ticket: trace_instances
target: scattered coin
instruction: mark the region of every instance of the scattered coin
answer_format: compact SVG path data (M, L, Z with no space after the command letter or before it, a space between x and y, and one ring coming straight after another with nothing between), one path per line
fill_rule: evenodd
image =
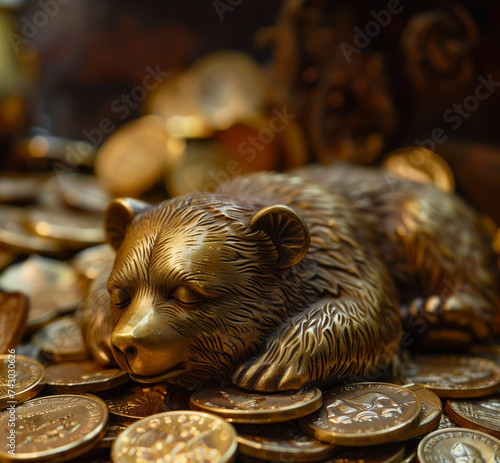
M191 411L178 411L161 413L141 420L133 424L120 434L112 446L112 458L115 463L135 463L139 461L171 461L223 463L232 462L237 450L236 433L233 426L220 417L201 412Z
M405 147L390 152L386 157L383 166L392 174L399 177L417 182L433 184L442 190L448 192L454 192L455 188L455 183L453 174L449 166L444 159L435 153L424 148L418 147Z
M450 418L444 413L442 413L440 421L439 428L437 429L441 429L454 428L458 427L458 425L450 420Z
M326 444L316 440L305 434L299 427L296 420L286 422L258 425L236 425L238 445L239 451L244 454L265 460L292 461L297 463L304 462L314 462L323 460L330 457L337 452L338 448L332 445Z
M24 203L36 201L40 191L40 189L46 178L46 175L27 173L19 173L11 172L0 175L0 202L13 204L16 203Z
M308 434L321 441L344 446L356 446L373 445L391 442L405 438L409 428L417 426L421 410L421 402L413 392L401 387L384 383L358 383L333 388L323 394L323 405L318 411L303 418L299 422L302 429Z
M401 463L405 454L405 448L404 444L397 444L393 443L366 447L348 447L340 448L339 452L334 457L327 460L323 463Z
M107 404L113 422L117 424L128 425L151 415L168 411L189 410L189 391L179 387L165 383L159 383L150 385L126 385L99 394Z
M500 438L500 396L471 400L448 400L445 407L446 412L454 422L463 427L472 429L487 433L497 438Z
M80 327L72 316L66 316L51 323L33 334L32 339L33 344L40 350L41 354L55 362L80 360L88 358L88 353L85 345Z
M61 208L55 209L50 209L38 207L32 207L26 210L26 220L25 224L27 228L38 236L55 240L66 248L77 249L99 244L104 242L105 238L102 215L88 212L76 212Z
M36 235L27 229L23 224L26 219L26 212L22 209L17 207L1 205L0 208L0 244L4 245L10 250L17 253L22 254L40 253L53 255L62 253L62 245L56 240L49 238L41 237Z
M83 276L90 280L95 280L104 269L110 269L113 263L116 254L108 244L101 244L103 245L94 246L81 251L72 259L72 263L75 269Z
M417 383L430 389L442 398L469 398L486 396L497 391L500 386L500 367L490 360L477 357L454 355L429 355L415 357L409 362L402 365L402 374L411 382Z
M33 399L15 408L15 426L14 453L9 453L5 445L0 446L0 460L8 462L24 461L57 463L66 461L83 454L95 446L100 439L105 435L108 425L108 413L105 403L97 397L89 395L59 395ZM7 425L11 415L9 410L0 414L0 440L7 443L10 429Z
M167 142L168 136L165 127L165 122L157 116L147 116L127 123L114 132L103 144L98 153L95 166L96 175L110 192L116 195L136 196L150 189L161 176L165 164L168 158Z
M54 393L76 393L102 391L116 387L128 381L130 376L124 371L117 368L104 368L94 361L85 361L81 362L65 362L48 366L45 370L45 381L47 390Z
M489 435L478 431L469 430L461 428L450 428L435 431L424 438L419 444L417 454L420 463L448 462L459 463L466 462L489 463L498 463L500 454L500 441Z
M116 424L110 424L108 429L105 435L101 441L97 444L96 449L110 449L113 443L116 439L128 426L124 426Z
M322 395L320 390L316 388L298 392L263 394L245 391L232 386L212 388L194 393L191 397L191 408L213 413L221 416L230 422L239 423L271 423L290 420L304 416L315 411L322 405Z
M29 309L29 302L26 296L17 292L5 293L0 291L0 354L6 354L10 348L15 348L20 341L24 333Z
M34 359L14 354L8 354L4 355L0 355L0 409L6 408L12 405L17 406L17 405L30 399L39 393L43 387L44 369L43 365Z
M409 439L418 437L433 431L437 429L441 421L442 411L442 404L440 398L432 391L416 384L406 385L404 387L410 390L420 399L422 406L422 410L419 422L417 426L410 429L408 433L405 437L405 439Z

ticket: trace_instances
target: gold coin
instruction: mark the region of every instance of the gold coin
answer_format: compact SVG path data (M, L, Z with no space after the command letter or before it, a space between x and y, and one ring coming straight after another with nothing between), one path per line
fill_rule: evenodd
M116 254L109 244L104 244L85 249L74 256L72 263L73 267L83 276L89 280L95 280L103 271L111 268L113 264Z
M316 412L300 420L299 424L306 433L324 442L346 446L356 446L373 445L391 442L404 438L409 428L417 426L421 410L421 402L413 392L401 387L384 383L359 383L333 388L323 394L323 406Z
M13 415L7 410L0 415L0 441L10 444L9 434L12 428L8 426L9 420L14 415L15 423L15 432L12 447L1 445L0 450L0 460L8 462L24 461L57 463L67 461L88 451L105 435L108 425L108 413L105 403L97 397L89 395L59 395L33 399L17 407Z
M104 368L94 361L85 361L81 362L65 362L48 366L45 370L45 377L46 389L51 392L58 393L73 393L92 392L106 390L121 385L129 380L128 374L123 370L116 368Z
M117 438L128 426L124 426L116 424L110 424L106 434L101 441L97 444L96 449L110 449L113 443Z
M165 122L159 117L150 115L127 123L114 132L104 143L101 147L96 158L95 169L96 175L110 192L119 196L137 196L154 186L155 182L160 179L164 167L168 159L167 143L168 137L165 127Z
M0 206L0 244L4 245L10 250L17 253L26 254L36 253L51 254L57 254L61 253L62 249L61 243L54 239L37 236L28 230L23 224L26 219L26 213L23 209L11 206Z
M284 422L260 425L236 425L238 448L240 452L246 455L266 460L291 461L298 463L303 462L314 462L323 460L330 457L337 452L338 448L332 445L323 443L312 438L307 435L300 429L296 420Z
M455 183L453 174L449 166L444 159L435 153L424 148L416 147L404 147L390 152L386 157L383 163L383 167L395 176L420 183L432 184L446 192L454 192L455 188Z
M77 249L99 244L105 242L105 235L103 225L103 219L101 214L73 212L66 209L48 209L37 207L33 207L26 210L26 219L25 226L32 232L41 237L48 238L56 240L66 248Z
M200 391L193 394L190 400L192 409L213 413L221 416L230 422L239 423L271 423L286 421L304 416L315 411L322 405L322 392L316 388L298 392L266 394L245 391L232 386L227 387L213 388Z
M233 462L237 449L236 433L232 425L219 417L205 413L193 411L175 411L162 413L143 419L133 424L120 434L113 444L111 453L113 462L118 463L135 463L139 461L203 462L210 463Z
M490 360L477 357L454 355L429 355L415 357L409 362L402 365L402 374L411 382L419 384L430 389L442 398L469 398L486 396L497 391L500 385L500 367Z
M0 202L5 203L19 203L36 202L40 192L40 189L46 178L46 175L26 173L15 173L12 172L0 175Z
M471 400L448 400L445 407L446 412L454 422L463 427L472 429L484 432L500 439L500 396Z
M40 197L39 202L48 208L54 209L68 206L95 213L103 213L109 202L114 198L103 186L101 181L94 176L86 174L69 173L65 173L61 175L56 175L44 183L42 190L39 193Z
M442 404L440 399L434 392L419 385L412 384L403 386L413 392L420 400L422 405L421 415L417 426L410 429L408 433L405 437L405 439L410 439L418 437L433 431L437 429L441 421L442 411Z
M500 455L500 441L487 434L478 431L468 430L461 428L451 428L438 430L426 436L419 444L417 454L419 463L449 462L452 463L498 463Z
M267 100L267 83L259 66L250 56L240 52L232 51L218 51L205 55L192 65L188 72L194 76L198 83L197 103L202 113L213 128L220 130L230 127L234 122L252 117L260 113Z
M39 350L44 357L53 361L58 362L80 360L88 358L88 353L85 345L80 327L73 317L67 316L54 321L49 324L32 335L32 342Z
M401 463L405 454L405 446L402 444L388 444L365 447L348 447L340 448L339 452L334 457L327 460L323 463Z
M7 354L5 355L0 355L0 409L4 409L8 407L15 406L30 399L39 393L43 387L44 367L36 360L26 357L14 354Z
M168 411L189 410L189 391L179 387L165 383L159 383L150 385L127 385L111 390L99 394L107 404L110 414L114 423L128 425L151 415Z
M65 313L75 310L83 301L84 295L80 277L70 264L58 260L32 255L25 261L11 266L3 272L0 278L0 286L10 291L19 291L29 296L30 302L30 308L28 313L27 326L32 331L54 318L60 313Z
M24 333L29 309L29 300L22 294L17 292L5 293L0 291L0 354L6 354L8 350L17 346L21 339Z

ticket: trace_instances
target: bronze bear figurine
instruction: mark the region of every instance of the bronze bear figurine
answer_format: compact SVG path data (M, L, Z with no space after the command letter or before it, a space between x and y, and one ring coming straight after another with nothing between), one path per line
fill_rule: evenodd
M480 227L477 214L460 199L428 185L397 179L383 170L338 164L328 167L311 166L288 173L255 173L235 178L212 194L192 194L168 200L155 206L133 199L115 199L108 207L104 221L108 240L117 253L111 273L96 280L80 318L90 351L103 363L115 361L138 382L166 381L190 388L228 380L245 389L267 392L298 389L313 385L325 386L355 375L361 378L387 366L388 360L399 350L402 335L416 336L423 345L459 346L485 339L500 332L499 276L487 233Z

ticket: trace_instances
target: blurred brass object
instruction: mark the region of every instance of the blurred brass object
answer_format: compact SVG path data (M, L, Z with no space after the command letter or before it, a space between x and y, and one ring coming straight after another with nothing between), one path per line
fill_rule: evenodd
M46 175L21 173L3 173L0 177L0 203L18 203L35 202L39 193L41 187L46 179Z
M264 460L272 460L281 461L285 460L299 463L304 462L310 462L323 461L335 454L339 449L336 447L316 440L306 435L299 427L296 421L290 421L286 422L265 425L236 425L238 445L239 452L251 456Z
M81 455L94 447L107 431L109 420L106 406L102 400L94 396L88 395L60 395L37 398L16 407L16 450L14 454L9 454L5 445L0 448L0 460L8 462L26 461L35 462L62 462ZM0 437L5 443L9 430L7 424L10 416L9 412L3 412L0 416Z
M491 435L500 439L500 420L499 416L500 410L500 397L497 395L492 397L473 400L448 400L445 407L446 413L460 426L480 431Z
M500 455L500 440L482 432L456 427L458 428L441 429L427 435L420 443L418 447L417 454L419 462L447 461L460 463L464 462L485 463L497 463Z
M395 443L393 444L384 444L376 446L359 447L359 448L352 447L340 448L339 452L327 461L331 463L401 463L405 454L405 444Z
M383 165L394 176L421 183L429 183L434 185L444 191L453 193L455 189L455 183L453 173L445 160L435 153L424 148L414 147L408 147L395 150L386 155Z
M150 385L140 385L131 383L99 394L107 404L112 420L116 423L124 425L129 425L148 416L169 411L185 410L189 410L189 391L166 383L161 383Z
M88 358L88 353L85 346L79 325L76 322L71 316L67 316L50 323L32 335L32 342L40 351L45 358L57 362L80 360Z
M37 207L32 207L26 210L26 220L25 224L27 228L38 236L55 240L66 248L73 249L79 249L98 244L103 243L105 238L102 228L102 217L98 214L76 212L60 209L48 209Z
M318 388L289 393L260 394L244 391L231 386L203 390L193 393L190 401L192 409L213 413L219 415L231 423L275 423L299 418L315 411L322 405L322 393Z
M118 253L107 283L93 286L89 299L101 301L98 306L86 303L81 316L83 333L93 333L94 356L110 357L109 343L116 362L138 382L166 381L192 388L229 379L242 389L265 392L297 390L314 385L324 386L353 376L361 378L386 370L399 346L401 327L400 298L407 335L424 345L453 345L459 335L464 342L481 341L498 333L500 327L498 271L493 261L490 240L477 224L477 214L459 199L430 185L397 179L385 171L336 163L330 166L310 166L286 174L256 173L227 180L216 189L216 194L198 192L175 198L154 206L136 199L115 199L104 214L107 240Z
M20 293L15 292L11 293L5 293L0 290L0 354L6 354L9 349L15 348L20 341L25 331L27 318L29 309L29 301L27 297Z
M45 370L45 381L47 390L54 393L72 393L93 392L105 390L121 385L129 380L128 376L122 369L105 369L95 362L91 361L78 362L65 362L47 366Z
M208 463L226 463L233 462L237 449L236 433L232 425L226 422L221 418L210 414L193 411L179 411L175 412L167 412L143 419L132 425L122 432L112 446L112 458L114 463L136 463L139 456L141 462L169 461L172 454L177 458L171 460L191 462L199 460ZM203 460L199 459L200 455L203 455ZM148 445L143 444L148 441Z
M116 195L122 195L135 196L148 190L161 178L163 168L168 161L169 155L167 146L168 138L164 122L160 117L151 115L126 123L108 137L99 150L95 164L95 173L105 187L112 193Z
M79 252L72 260L72 265L79 273L81 275L90 280L95 280L98 276L109 268L111 268L115 257L115 251L107 244L103 244L97 246L91 247Z
M375 445L405 439L407 430L417 425L421 410L421 403L418 397L407 389L394 385L382 383L359 383L350 385L340 386L325 392L323 396L323 406L316 412L300 420L299 424L306 433L321 441L344 446L354 446Z
M402 365L402 375L407 377L409 381L419 384L435 392L440 398L471 398L487 396L497 391L500 386L500 367L493 361L477 357L454 355L426 355L412 358L412 361Z
M8 408L12 405L17 405L30 399L38 394L44 386L44 366L34 359L15 354L7 354L5 355L0 355L0 409ZM15 379L12 374L9 375L9 370L15 370Z
M258 65L249 55L235 51L217 51L204 56L195 62L188 71L193 74L198 83L197 88L197 102L201 112L212 127L219 130L228 128L236 122L256 116L261 112L267 100L268 88L262 71Z
M0 279L0 287L9 291L18 291L27 295L30 300L30 308L28 314L27 325L30 330L35 329L58 315L74 310L83 301L83 290L80 277L70 265L64 262L35 255L31 255L27 260L13 265L2 272Z

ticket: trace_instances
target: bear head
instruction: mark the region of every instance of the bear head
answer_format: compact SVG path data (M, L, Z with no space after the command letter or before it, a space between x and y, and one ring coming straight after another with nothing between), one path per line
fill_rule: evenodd
M229 378L239 364L257 354L268 336L287 316L286 303L280 291L280 275L289 267L299 262L307 253L310 239L308 229L301 217L292 209L284 205L261 206L249 199L237 200L219 195L188 195L167 201L155 206L137 200L120 198L110 204L105 215L105 225L108 242L118 252L107 285L110 297L111 341L114 356L117 362L134 380L142 382L168 381L182 386L195 387Z

